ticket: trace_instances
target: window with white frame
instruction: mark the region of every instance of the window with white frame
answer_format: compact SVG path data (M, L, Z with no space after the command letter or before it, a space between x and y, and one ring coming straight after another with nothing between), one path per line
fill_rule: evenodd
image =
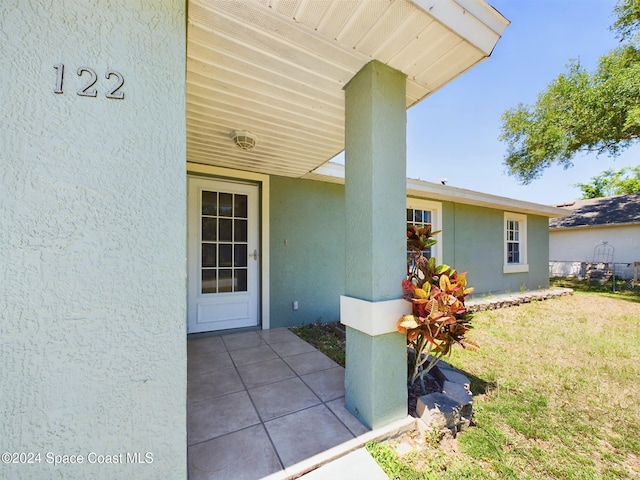
M421 199L407 198L406 223L407 227L411 225L421 228L430 223L432 231L442 230L442 208L441 203ZM441 237L441 233L433 237L438 243L427 250L423 251L423 255L428 258L434 256L439 263L443 263Z
M510 273L529 272L529 267L527 261L527 219L526 215L519 214L508 212L504 212L504 260L503 273Z

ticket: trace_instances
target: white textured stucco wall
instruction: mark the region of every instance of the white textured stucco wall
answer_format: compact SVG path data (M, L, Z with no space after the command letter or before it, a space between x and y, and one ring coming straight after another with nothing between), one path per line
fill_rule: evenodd
M594 248L606 240L614 249L614 257L612 261L622 263L640 261L640 225L619 226L588 228L556 229L550 229L549 242L549 255L551 261L578 261L589 262L593 261Z
M0 292L0 452L40 453L34 464L0 464L0 478L172 478L186 478L185 199L185 5L183 0L2 0L0 7ZM124 75L125 100L109 100L103 95L109 82L103 77L110 67ZM80 97L76 93L89 77L78 77L75 70L86 65L98 73L97 98ZM53 466L49 455L83 455L83 464ZM64 94L55 94L55 64L65 64ZM125 463L119 465L90 463L107 457L88 457L93 452ZM130 463L139 452L141 464Z

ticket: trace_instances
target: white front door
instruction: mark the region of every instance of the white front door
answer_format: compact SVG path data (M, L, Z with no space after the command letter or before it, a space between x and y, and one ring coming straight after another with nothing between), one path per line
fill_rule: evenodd
M259 190L257 185L188 177L188 333L255 326L259 323L259 216Z

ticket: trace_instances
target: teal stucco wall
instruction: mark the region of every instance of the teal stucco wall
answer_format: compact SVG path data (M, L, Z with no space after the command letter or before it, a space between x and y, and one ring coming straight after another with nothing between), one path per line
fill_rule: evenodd
M0 465L1 479L187 479L186 397L187 387L185 269L186 248L185 181L186 137L185 100L186 19L185 0L132 1L128 0L40 1L1 0L0 5L0 78L3 87L0 103L0 419L0 452L20 453L19 462ZM75 94L87 84L89 76L75 74L81 66L96 70L95 98ZM104 95L116 82L105 74L112 68L122 74L124 99L114 100ZM54 93L57 63L65 68L61 93ZM142 464L125 460L137 455ZM56 466L52 460L64 456Z
M271 327L291 326L305 323L338 321L339 317L339 296L345 294L345 201L343 185L273 176L271 180L270 208L271 212L270 274L271 284ZM504 211L441 201L443 232L436 237L442 245L443 255L439 262L448 264L460 271L468 271L469 285L475 287L475 297L493 293L517 292L524 289L531 290L548 287L548 262L549 258L548 221L547 217L527 215L528 239L527 245L529 273L503 273L504 253ZM292 302L298 300L298 311L293 311Z
M523 290L531 290L548 287L548 261L549 257L548 236L548 218L527 214L527 228L528 236L527 247L529 272L519 273L503 273L504 257L504 211L487 208L443 202L443 227L442 240L444 244L444 262L453 266L459 271L467 271L469 284L475 288L474 296L491 293L517 292Z
M345 290L345 223L344 186L335 184L273 176L270 181L270 294L270 316L271 328L315 322L329 322L339 320L339 299ZM292 310L293 301L298 301L298 310Z
M528 245L529 265L530 269L527 284L529 289L549 288L549 269L548 265L549 259L549 219L546 217L528 215L528 226L529 230L528 235Z

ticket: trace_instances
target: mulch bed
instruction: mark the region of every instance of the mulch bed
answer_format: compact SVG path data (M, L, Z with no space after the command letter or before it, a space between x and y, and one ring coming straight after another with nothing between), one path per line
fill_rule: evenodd
M442 388L438 382L431 375L425 375L425 383L426 391L423 391L422 387L419 382L414 383L414 385L408 387L408 406L409 414L414 417L417 417L416 408L418 399L422 396L436 392L442 392Z

